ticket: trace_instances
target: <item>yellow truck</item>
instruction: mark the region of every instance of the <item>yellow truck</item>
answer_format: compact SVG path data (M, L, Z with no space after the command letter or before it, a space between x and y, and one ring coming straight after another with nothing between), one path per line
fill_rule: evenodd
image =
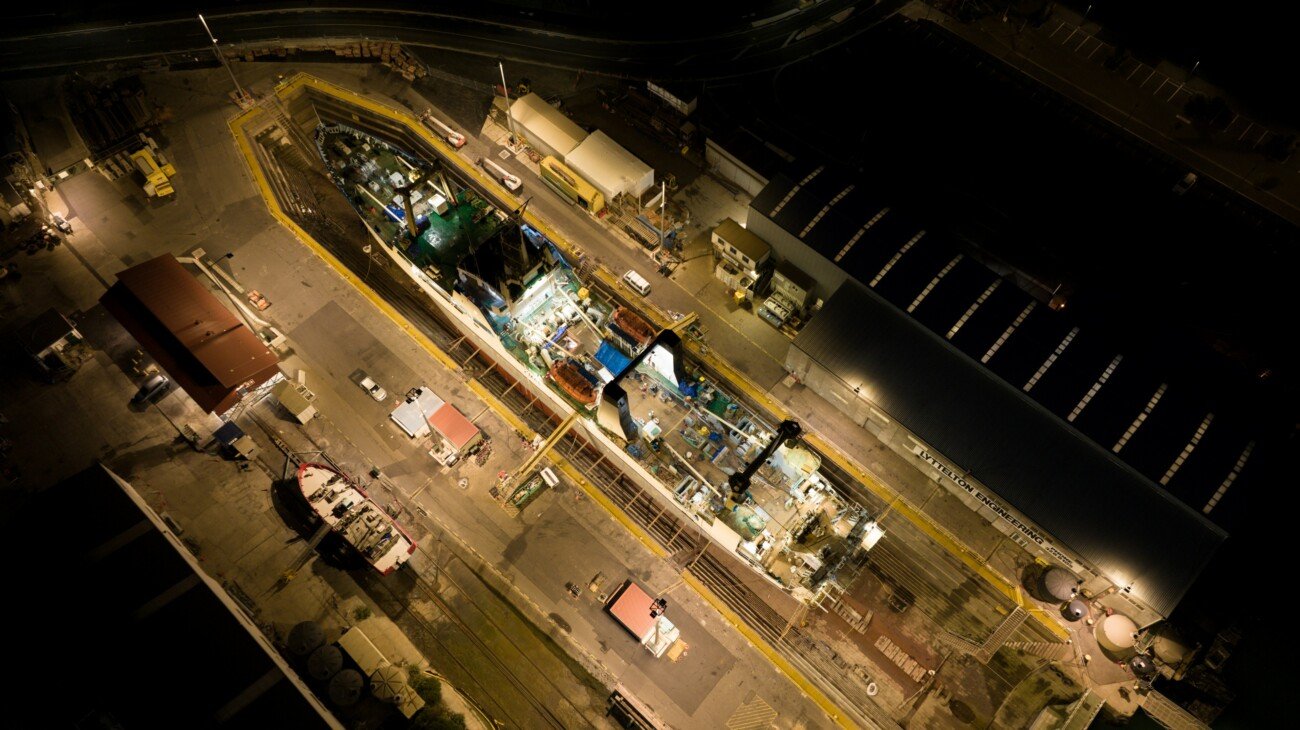
M163 197L170 196L175 192L170 179L175 176L176 172L174 166L164 160L161 166L150 148L146 147L131 154L131 158L137 168L143 175L145 179L144 190L151 197Z

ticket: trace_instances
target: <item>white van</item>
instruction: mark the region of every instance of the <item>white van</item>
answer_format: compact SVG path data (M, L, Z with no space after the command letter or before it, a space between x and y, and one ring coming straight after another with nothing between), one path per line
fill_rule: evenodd
M634 290L643 296L647 296L650 291L650 285L647 280L634 270L629 270L622 278L624 282Z

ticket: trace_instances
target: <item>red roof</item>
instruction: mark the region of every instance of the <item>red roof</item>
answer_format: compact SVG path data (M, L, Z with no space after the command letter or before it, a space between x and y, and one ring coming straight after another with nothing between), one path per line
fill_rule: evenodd
M252 378L261 371L278 363L275 354L201 283L171 255L164 255L117 273L118 280L204 367L222 385L231 389Z
M105 307L158 363L201 407L210 412L224 412L240 400L240 388L250 389L272 378L279 372L277 359L267 346L169 253L118 273L118 281L99 300Z
M475 426L457 409L449 403L445 403L429 417L429 424L457 450L465 449L479 434L479 429Z
M619 592L608 606L607 611L631 633L639 640L643 640L653 629L656 619L650 615L654 600L642 588L632 581L628 581L624 588Z

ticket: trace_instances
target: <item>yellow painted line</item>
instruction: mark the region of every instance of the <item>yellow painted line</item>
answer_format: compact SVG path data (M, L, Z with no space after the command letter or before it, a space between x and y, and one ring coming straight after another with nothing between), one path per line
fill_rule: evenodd
M243 131L243 124L261 113L254 109L237 116L230 123L231 129L268 207L273 216L293 232L306 245L420 345L453 372L461 370L457 364L361 280L282 211ZM852 727L840 711L828 698L751 629L693 576L685 574L683 578L776 666L843 727ZM632 521L626 513L590 482L565 458L552 454L550 458L556 463L557 467L659 558L666 558L668 553L644 528ZM473 379L468 386L491 408L513 426L525 433L532 432L514 413Z
M494 395L490 392L476 379L470 379L467 384L475 394L516 430L523 434L530 440L534 438L536 434L513 410L509 408Z
M288 228L311 250L324 261L425 350L447 368L455 373L461 370L460 366L417 328L412 325L394 308L358 277L331 253L294 222L280 207L258 162L247 137L243 132L243 124L261 113L258 109L252 109L232 118L230 128L242 152L270 212L283 225Z
M804 675L751 628L707 587L688 572L683 574L683 580L708 602L739 632L762 654L794 683L840 727L851 728L855 726L840 708Z
M581 474L576 467L563 457L553 454L549 457L556 463L557 467L584 490L591 498L602 506L632 534L638 538L652 553L661 558L666 558L668 554L649 534L645 529L631 520L627 514Z
M1014 585L985 565L983 560L955 540L924 513L898 498L898 494L869 475L834 447L813 433L804 435L815 447L883 500L894 503L894 508L1001 593L1020 606L1057 637L1064 641L1069 636L1063 627L1021 595ZM262 113L254 107L231 120L231 127L268 205L274 216L293 231L321 258L333 267L431 354L451 370L459 372L460 366L414 327L401 315L283 213L255 159L246 136L237 131L244 121ZM286 101L301 88L310 86L346 100L357 106L402 124L414 131L465 174L472 177L482 186L497 191L502 200L511 200L511 195L493 179L465 160L416 118L405 112L356 94L346 89L304 73L299 73L276 89L277 94ZM776 419L785 419L791 415L784 405L756 387L727 361L717 356L712 349L705 355L696 343L688 342L686 347L696 357L710 364L731 385L744 390L751 399L764 405ZM580 251L533 214L525 211L524 219L563 250L575 255ZM672 327L671 319L656 307L650 306L645 310L659 327ZM513 423L518 423L517 417L483 390L496 411ZM596 274L610 289L617 288L617 280L598 266ZM613 506L601 493L602 505ZM623 515L615 506L616 516Z
M882 484L815 434L805 434L805 439L879 497L892 505L891 509L905 517L948 552L953 555L985 581L1032 616L1062 642L1069 638L1068 632L1041 609L1025 598L1015 585L988 567L984 560L953 538L948 532L937 525L926 515L906 500L899 499L896 492Z

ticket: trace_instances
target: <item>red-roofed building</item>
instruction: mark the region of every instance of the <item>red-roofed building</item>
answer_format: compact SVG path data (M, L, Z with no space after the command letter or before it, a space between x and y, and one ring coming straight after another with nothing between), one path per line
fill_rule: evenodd
M444 403L429 416L429 423L444 440L448 442L457 454L463 454L482 440L482 432L457 409L449 403Z
M660 657L679 641L680 632L663 613L665 604L656 605L656 601L637 584L629 579L612 597L606 605L606 610L648 650L656 657Z
M277 357L265 344L171 255L166 254L118 273L118 281L99 300L105 307L190 397L208 412L222 413L234 406L246 393L279 373Z
M654 600L636 583L628 581L622 589L613 597L608 606L608 612L636 638L640 641L654 628L655 618L651 613L654 606Z

